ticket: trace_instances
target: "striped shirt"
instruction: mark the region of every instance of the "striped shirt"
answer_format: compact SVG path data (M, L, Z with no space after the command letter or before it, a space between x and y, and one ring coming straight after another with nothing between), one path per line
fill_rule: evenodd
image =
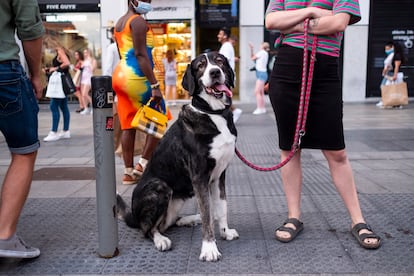
M294 10L304 8L311 6L334 11L333 14L343 13L347 13L351 15L350 24L358 22L361 18L358 0L284 0L270 0L266 13L288 10ZM326 55L338 57L340 53L341 42L343 37L343 32L339 32L331 35L318 35L317 52ZM299 48L303 48L303 33L282 34L275 42L275 47L284 44ZM313 34L309 34L310 38L309 44L311 45Z

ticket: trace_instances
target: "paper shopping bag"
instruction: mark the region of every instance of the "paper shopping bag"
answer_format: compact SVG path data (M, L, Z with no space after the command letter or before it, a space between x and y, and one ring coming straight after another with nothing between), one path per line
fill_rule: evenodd
M408 93L407 84L406 82L402 82L400 83L395 84L383 85L381 88L381 93L382 101L384 106L392 106L407 105L408 103Z

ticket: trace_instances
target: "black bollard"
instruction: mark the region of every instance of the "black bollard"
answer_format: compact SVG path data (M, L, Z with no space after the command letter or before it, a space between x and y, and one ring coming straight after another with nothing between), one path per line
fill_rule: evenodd
M97 76L91 78L92 84L93 125L94 135L94 152L95 154L97 209L98 235L99 245L98 253L101 258L111 258L119 254L118 245L118 230L116 208L116 191L115 162L113 128L113 116L112 109L113 99L112 80L110 76Z

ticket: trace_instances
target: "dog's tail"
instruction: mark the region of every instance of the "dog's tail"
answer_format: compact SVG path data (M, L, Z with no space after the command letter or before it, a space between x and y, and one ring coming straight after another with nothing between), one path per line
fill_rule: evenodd
M117 195L117 213L119 218L124 220L127 225L132 228L139 228L139 224L138 223L134 218L130 208L126 203L122 197L118 194Z

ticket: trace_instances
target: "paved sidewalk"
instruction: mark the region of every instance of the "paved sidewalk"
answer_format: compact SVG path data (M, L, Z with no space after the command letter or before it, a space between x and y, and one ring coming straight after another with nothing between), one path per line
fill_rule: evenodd
M39 132L42 146L39 152L31 192L18 226L18 232L28 243L41 249L41 256L34 260L24 261L0 258L0 275L162 275L171 274L198 275L245 275L249 274L262 275L334 275L414 275L414 107L412 103L404 109L387 110L376 108L373 102L361 104L345 104L344 113L345 131L348 153L356 178L362 208L368 222L383 239L383 247L375 251L363 250L350 234L350 223L348 215L331 181L325 160L319 151L305 150L302 155L304 180L302 201L304 232L293 242L284 245L274 239L274 229L281 224L286 217L286 204L281 184L280 171L268 172L259 172L247 167L236 156L228 169L227 182L229 225L239 231L240 239L233 241L218 240L218 245L223 255L222 260L215 263L205 263L198 260L201 244L201 226L190 228L175 227L166 231L173 243L173 250L158 253L151 242L134 229L127 228L123 222L119 221L119 256L109 259L97 257L98 242L92 117L75 114L76 105L71 105L71 139L45 143L42 139L47 135L51 124L51 115L47 104L41 105ZM251 104L236 104L244 111L237 125L239 135L237 147L250 161L263 166L271 166L278 162L277 136L274 117L269 106L267 114L255 116L251 114L255 107ZM2 181L9 162L9 154L3 138L0 134L0 181ZM123 168L120 158L116 157L117 190L130 199L133 187L120 184ZM194 202L184 207L183 214L196 213L196 206ZM173 113L177 115L178 107L173 107Z

